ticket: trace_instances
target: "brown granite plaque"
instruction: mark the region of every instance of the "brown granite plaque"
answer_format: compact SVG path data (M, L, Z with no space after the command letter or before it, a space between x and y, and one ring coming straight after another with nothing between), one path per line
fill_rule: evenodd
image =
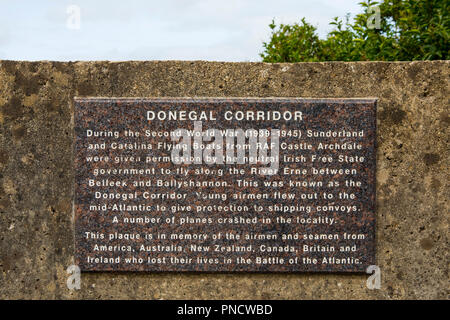
M376 99L217 98L75 98L75 258L82 271L96 271L324 272L364 272L369 265L375 264L375 183Z

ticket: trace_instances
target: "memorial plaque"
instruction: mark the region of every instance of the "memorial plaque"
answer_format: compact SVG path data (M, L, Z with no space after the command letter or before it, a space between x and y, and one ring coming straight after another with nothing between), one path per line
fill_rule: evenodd
M75 260L83 271L195 271L222 272L364 272L369 265L375 264L375 183L376 99L217 98L75 98Z

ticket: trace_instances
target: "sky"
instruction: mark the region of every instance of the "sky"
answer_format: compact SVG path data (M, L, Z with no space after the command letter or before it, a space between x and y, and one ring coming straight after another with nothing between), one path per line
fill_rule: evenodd
M270 40L270 30L268 26L273 18L278 23L292 23L300 21L302 17L318 28L319 36L324 37L332 28L328 23L336 16L343 17L349 12L352 16L361 11L357 0L171 0L70 0L0 0L0 59L21 60L52 60L65 61L88 60L203 60L226 61L262 61L259 55L263 50L262 42Z

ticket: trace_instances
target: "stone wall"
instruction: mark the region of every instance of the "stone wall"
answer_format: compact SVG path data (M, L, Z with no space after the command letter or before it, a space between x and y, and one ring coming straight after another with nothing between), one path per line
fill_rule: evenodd
M72 63L0 61L0 298L67 299L79 298L212 299L295 299L356 298L360 299L449 298L448 252L449 242L449 151L449 61L422 62L312 63L285 64L197 62L76 62ZM329 274L271 274L83 273L81 291L69 291L66 286L66 269L73 261L73 232L72 209L74 174L72 168L73 96L160 97L193 96L242 97L378 97L377 206L377 262L382 272L382 286L380 290L366 289L366 275Z

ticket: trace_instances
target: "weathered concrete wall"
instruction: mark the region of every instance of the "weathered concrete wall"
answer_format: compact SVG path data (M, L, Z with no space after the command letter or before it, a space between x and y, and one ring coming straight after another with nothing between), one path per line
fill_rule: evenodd
M311 63L289 64L188 62L81 62L77 63L0 61L0 298L103 298L147 298L151 299L214 298L296 299L301 298L449 298L449 203L449 61L402 63ZM66 288L66 268L72 263L73 241L72 200L73 195L72 146L73 96L195 96L373 97L379 97L378 115L377 190L377 260L382 272L382 290L368 290L365 285L366 275L312 274L255 274L91 273L82 275L82 289L73 293Z

